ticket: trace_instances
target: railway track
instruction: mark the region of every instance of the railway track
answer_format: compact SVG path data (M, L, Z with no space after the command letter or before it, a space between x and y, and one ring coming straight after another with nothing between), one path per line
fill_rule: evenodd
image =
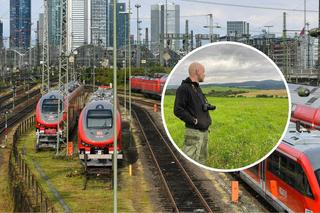
M228 182L224 182L226 181L218 175L220 174L218 172L215 176L216 180L219 184L230 196L231 198L231 186L230 184L231 180L238 180L241 185L246 192L256 199L256 201L262 205L265 209L271 212L275 212L275 209L266 201L259 195L254 191L239 177L238 173L233 173L228 175ZM203 187L197 177L193 175L193 171L190 171L194 168L189 168L188 162L184 161L186 160L180 156L179 153L169 141L168 145L176 156L177 156L177 158L196 185L199 189ZM246 203L248 201L244 198L243 200L241 196L240 196L238 205L241 210L241 211L246 212L252 211L252 207L250 204ZM147 99L138 103L141 104L145 106L154 106L148 101L151 101ZM158 129L161 133L162 135L166 135L166 132L162 129Z
M4 102L8 99L10 99L13 95L13 91L10 92L4 95L0 96L0 104ZM24 91L25 91L23 86L19 86L16 90L16 95L18 95L22 93ZM36 84L34 83L32 84L30 84L29 87L31 88L35 86Z
M159 108L161 104L160 101L155 100L151 99L146 99L145 97L141 96L132 96L132 103L142 104L142 105L150 107L154 107L155 103ZM120 97L123 101L124 99L124 95L120 94L117 96ZM127 98L127 105L129 101L128 95Z
M34 101L28 105L24 107L13 115L14 116L9 117L7 121L8 127L9 128L11 127L20 120L28 114L32 112L35 108L36 104L36 101ZM4 133L5 129L5 122L4 120L0 120L0 135Z
M138 97L146 98L145 97L143 94L134 92L131 92L131 96ZM118 89L117 92L119 94L123 94L124 96L124 90L120 89ZM126 95L128 96L129 95L129 91L126 91Z
M0 96L0 103L2 103L9 99L13 96L13 92L8 92L10 93ZM20 88L16 90L16 93L20 93L18 92L22 91L22 88Z
M29 99L28 104L27 102L24 106L23 103L26 102L26 100L23 102L22 100L19 106L11 113L11 117L10 115L7 120L8 128L12 127L13 125L23 118L28 114L32 112L35 108L38 100L38 96L35 94L34 96ZM0 117L0 137L5 131L5 119L1 119Z
M195 184L190 176L182 165L173 151L168 144L170 142L166 135L161 132L149 114L146 110L134 104L132 106L134 115L140 128L146 143L151 153L154 162L157 169L163 186L171 204L172 209L168 209L168 211L183 212L221 212L222 210L216 205L212 199L208 197L206 192L200 190Z
M15 104L16 106L28 100L28 99L33 97L39 94L40 94L40 89L37 89L31 92L27 95L25 95L21 97L17 97L15 101ZM13 101L11 101L3 105L0 105L0 113L4 112L5 110L12 109L13 107Z

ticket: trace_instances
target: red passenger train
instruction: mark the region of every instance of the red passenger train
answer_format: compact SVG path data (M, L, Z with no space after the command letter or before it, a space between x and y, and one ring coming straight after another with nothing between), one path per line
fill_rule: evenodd
M113 133L114 129L113 124L113 118L114 114L113 109L113 90L106 87L100 87L92 96L90 100L80 114L78 125L78 150L81 161L86 164L85 166L93 167L110 166L112 165L112 155L114 151L113 143L114 139ZM117 115L117 137L118 145L117 149L119 153L118 155L118 159L123 159L121 141L122 141L121 120L121 114L118 106Z
M67 105L62 106L62 104L58 114L59 103L59 99L62 103L63 97L57 90L53 90L42 96L37 104L36 109L36 134L37 138L36 145L36 150L44 148L57 148L57 134L58 122L60 125L60 132L63 130L61 124L66 118L66 109ZM76 82L70 82L68 85L69 94L66 98L69 102L68 112L69 120L69 129L73 129L77 123L77 119L84 104L85 99L84 94L84 86ZM66 138L60 138L60 144L68 142Z
M240 173L241 178L246 182L279 211L296 212L320 212L320 133L315 134L308 132L297 133L294 129L296 125L292 123L287 136L282 142L275 152L270 155L266 160L256 166L246 170Z
M264 161L256 166L240 172L240 177L279 211L292 212L320 212L320 141L319 120L319 105L319 97L320 88L307 87L311 91L310 96L301 96L296 94L301 85L289 85L293 105L291 116L291 122L284 138L278 148Z
M163 88L166 82L168 75L169 74L163 73L155 73L152 77L148 76L132 76L130 77L131 85L131 90L135 92L139 92L142 93L147 96L151 96L159 98L162 94Z

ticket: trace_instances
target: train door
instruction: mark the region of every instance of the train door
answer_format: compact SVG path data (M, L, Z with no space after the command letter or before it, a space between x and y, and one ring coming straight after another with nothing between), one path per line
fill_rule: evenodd
M262 161L260 164L260 184L261 188L263 191L264 193L266 190L266 161Z

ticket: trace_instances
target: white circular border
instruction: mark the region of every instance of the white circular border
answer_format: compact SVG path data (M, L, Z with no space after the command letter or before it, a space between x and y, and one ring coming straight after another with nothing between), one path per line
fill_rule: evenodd
M244 170L254 166L260 163L270 156L277 148L279 146L287 132L291 117L291 97L289 88L286 80L283 74L279 68L269 57L259 50L251 46L241 43L237 42L225 41L219 41L221 42L210 43L197 48L189 53L181 59L178 62L170 73L164 86L162 94L161 105L161 115L163 124L166 132L171 142L176 149L187 159L198 166L211 171L218 172L236 172ZM289 106L287 123L285 127L284 131L278 142L270 152L260 159L253 163L247 166L235 169L220 169L209 167L199 163L188 156L177 146L172 138L170 133L167 127L164 115L164 101L165 95L169 80L178 67L184 62L184 60L194 53L210 46L221 45L225 45L223 44L228 44L241 46L252 50L256 52L268 60L276 69L280 75L285 85L288 96L288 102Z

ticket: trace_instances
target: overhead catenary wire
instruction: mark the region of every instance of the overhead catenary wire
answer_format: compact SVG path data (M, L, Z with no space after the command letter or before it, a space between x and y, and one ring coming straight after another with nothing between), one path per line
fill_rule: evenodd
M283 11L300 12L305 12L305 10L301 9L288 8L276 7L259 6L251 5L240 4L228 3L217 2L202 0L179 0L181 1L195 3L207 4L214 5L223 6L234 7L238 7L252 9L272 10L277 11ZM318 13L318 11L316 10L306 10L306 12Z

